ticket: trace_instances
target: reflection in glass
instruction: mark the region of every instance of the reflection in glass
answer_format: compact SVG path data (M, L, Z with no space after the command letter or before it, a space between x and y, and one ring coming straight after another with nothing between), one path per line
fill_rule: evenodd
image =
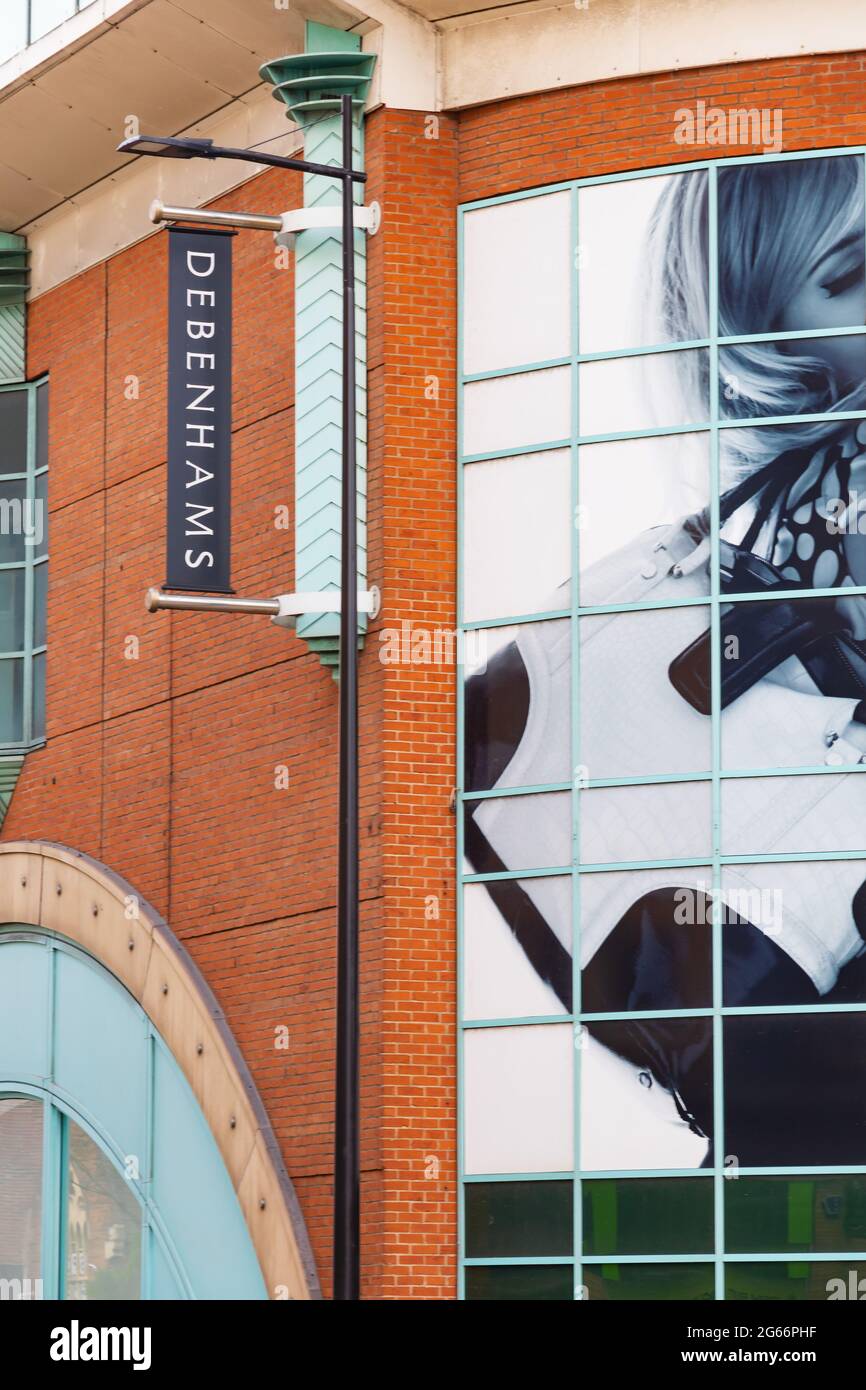
M33 522L34 512L32 497L28 500L26 479L13 480L0 480L0 564L19 563L24 561L26 553L25 534L34 534ZM0 401L7 398L0 393Z
M545 1016L571 1012L572 997L571 921L572 877L555 875L465 884L463 891L463 985L464 1018L472 1020Z
M0 474L22 473L26 470L27 452L27 435L28 391L23 390L0 391Z
M571 859L571 794L566 791L518 797L489 798L464 803L464 839L468 872L495 873L505 870L567 867Z
M26 1299L41 1297L41 1290L36 1283L41 1277L42 1132L43 1110L40 1102L19 1097L0 1098L0 1279L20 1282L10 1285L11 1296Z
M551 610L557 589L568 580L571 569L571 457L568 449L466 464L463 471L464 518L464 620L468 622Z
M573 1182L563 1181L471 1183L466 1185L466 1255L471 1258L534 1257L570 1255L573 1247Z
M46 719L45 674L46 653L42 652L33 656L32 667L32 677L33 683L32 692L33 702L32 725L32 736L35 741L45 738Z
M541 785L571 781L570 734L570 622L565 619L523 624L519 626L477 630L467 635L465 704L466 786L467 791L482 791L505 787ZM555 605L568 607L568 585Z
M103 1152L78 1125L67 1119L65 1242L66 1263L65 1280L65 1298L72 1301L117 1300L131 1301L140 1299L141 1207L121 1175Z
M712 1264L690 1263L658 1264L614 1264L597 1265L589 1264L583 1266L582 1276L589 1300L622 1301L652 1301L661 1300L694 1301L712 1300L714 1296L714 1269Z
M844 1166L861 1164L866 1147L866 1014L840 1013L727 1017L723 1022L725 1069L725 1147L743 1167L777 1167Z
M467 1268L465 1275L466 1301L571 1301L573 1297L573 1271L570 1264L558 1266L474 1266Z
M726 1249L731 1253L792 1252L862 1250L866 1247L866 1175L833 1175L766 1177L738 1176L724 1184Z
M583 1212L583 1248L586 1255L634 1255L712 1253L714 1238L713 1182L711 1178L663 1178L592 1179L582 1184Z
M581 1051L581 1142L582 1168L595 1171L667 1168L701 1168L711 1161L712 1106L712 1021L706 1018L636 1019L584 1023Z
M861 1263L793 1260L788 1262L754 1263L728 1263L725 1274L725 1298L731 1301L831 1301L861 1299L866 1288L866 1266Z

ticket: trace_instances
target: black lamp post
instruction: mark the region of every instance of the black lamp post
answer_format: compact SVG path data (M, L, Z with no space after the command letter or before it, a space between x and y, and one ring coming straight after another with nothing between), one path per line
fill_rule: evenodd
M335 1300L358 1300L360 1292L359 983L358 659L357 508L354 237L353 184L366 182L366 173L352 169L352 97L341 95L342 166L327 165L251 150L217 146L209 139L145 136L127 139L118 146L119 152L173 158L233 159L341 179L342 183L342 328L342 487L339 721L339 769L337 1001L334 1226L333 1282Z

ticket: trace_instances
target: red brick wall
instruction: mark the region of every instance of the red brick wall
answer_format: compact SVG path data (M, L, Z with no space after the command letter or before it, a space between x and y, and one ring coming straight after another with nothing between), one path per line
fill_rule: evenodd
M326 1291L330 1260L335 875L336 685L305 645L259 618L144 614L142 591L163 576L166 237L154 236L37 299L30 310L29 372L51 371L51 429L48 747L28 757L2 836L58 839L101 858L155 903L191 950L223 1006L262 1095L299 1193ZM364 1291L366 1297L453 1297L456 1289L456 1094L454 821L447 804L456 780L454 667L381 664L379 633L406 620L427 630L454 628L456 528L455 425L456 269L456 203L579 176L734 152L674 144L674 111L695 104L782 106L785 148L839 145L866 140L865 59L858 55L743 65L599 84L491 104L432 122L424 114L378 110L367 121L368 198L382 203L383 227L369 243L369 572L385 599L361 660ZM275 270L269 237L246 233L236 239L234 500L236 588L243 593L275 593L293 581L293 535L273 527L274 507L292 503L292 271ZM271 171L217 204L272 211L301 202L297 180ZM291 1033L288 1052L274 1049L274 1029L284 1023ZM124 399L125 377L140 376L140 400ZM289 767L289 790L274 790L275 765ZM139 638L138 660L123 655L128 637Z

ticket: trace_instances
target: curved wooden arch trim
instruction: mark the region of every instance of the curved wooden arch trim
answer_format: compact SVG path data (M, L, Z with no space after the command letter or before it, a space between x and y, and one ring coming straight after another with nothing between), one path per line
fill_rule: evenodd
M98 960L134 996L174 1056L198 1100L236 1191L270 1298L315 1299L321 1296L304 1220L275 1137L253 1079L214 996L197 966L156 910L121 877L88 855L45 840L0 843L0 921L35 926L68 938Z

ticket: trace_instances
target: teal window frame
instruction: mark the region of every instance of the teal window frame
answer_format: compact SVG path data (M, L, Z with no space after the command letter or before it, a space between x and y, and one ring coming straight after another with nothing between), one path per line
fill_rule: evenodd
M567 618L571 625L571 765L580 768L579 691L580 687L579 622L585 616L699 605L711 612L712 764L708 772L587 779L580 786L589 788L700 781L710 784L712 801L712 853L698 858L672 858L598 864L580 862L579 787L568 781L467 793L463 787L465 744L462 667L457 670L457 722L458 1152L458 1297L465 1297L465 1269L474 1266L519 1265L571 1265L575 1301L584 1297L582 1266L683 1263L713 1265L716 1301L725 1300L725 1267L734 1264L866 1262L866 1247L862 1251L730 1254L725 1250L724 1185L724 1093L722 1036L723 1018L742 1015L866 1012L866 1004L753 1007L722 1006L722 927L715 912L712 920L713 1004L712 1008L583 1014L581 1008L580 933L580 884L584 874L636 869L711 866L713 891L720 891L723 866L754 861L765 863L866 860L866 851L821 851L779 854L723 854L721 850L721 790L726 778L866 773L866 766L808 766L747 770L722 768L720 710L719 438L722 429L805 423L809 420L866 420L866 410L732 420L719 417L719 348L728 345L856 334L866 339L866 325L721 337L717 336L717 171L723 167L756 163L755 155L675 163L550 184L468 202L458 207L458 367L457 424L458 557L457 606L458 651L464 650L466 632ZM709 594L694 599L580 606L578 594L580 528L571 526L571 602L566 609L464 621L464 467L476 463L557 449L571 450L571 516L579 505L578 452L581 445L688 433L709 436L712 542ZM573 1050L574 1164L572 1172L468 1174L465 1169L465 1036L472 1029L570 1023L577 1041L584 1016L600 1021L662 1016L712 1019L714 1084L714 1167L705 1169L580 1170L580 1045ZM592 353L579 352L579 248L578 193L581 188L696 170L707 171L709 219L709 337ZM565 191L571 198L571 349L569 355L486 371L464 372L465 259L464 218L473 211ZM497 880L571 876L573 1012L550 1015L464 1019L464 885ZM712 1254L582 1255L582 1183L584 1179L706 1178L714 1184L714 1248ZM683 425L581 435L579 429L579 364L675 351L701 347L709 352L710 406L708 419ZM468 1182L562 1181L571 1177L574 1183L572 1256L467 1258L465 1247L465 1192ZM572 793L572 862L542 869L523 868L495 873L464 873L464 819L466 806L488 798L563 791ZM566 366L571 370L571 428L568 436L474 454L463 451L464 389L470 383ZM841 1167L739 1167L741 1176L785 1176L866 1173L866 1163ZM759 162L859 156L866 163L866 144L760 155ZM839 588L774 590L773 599L839 596ZM724 594L724 601L766 601L761 593ZM846 595L866 595L866 586L844 586Z
M22 660L22 723L20 739L0 743L0 754L25 751L45 744L45 710L44 659L41 698L36 699L35 659L47 653L47 641L35 642L38 618L36 588L36 572L50 560L47 544L41 554L36 553L37 547L25 545L24 560L0 564L0 572L17 570L24 572L24 642L21 650L0 652L0 661ZM48 376L43 376L32 381L0 385L1 394L24 393L27 399L27 424L26 455L23 469L0 472L0 486L9 481L25 481L25 498L35 499L42 478L46 484L45 521L47 526L47 481L49 469L46 449L46 462L39 466L38 393L40 389L48 390Z

